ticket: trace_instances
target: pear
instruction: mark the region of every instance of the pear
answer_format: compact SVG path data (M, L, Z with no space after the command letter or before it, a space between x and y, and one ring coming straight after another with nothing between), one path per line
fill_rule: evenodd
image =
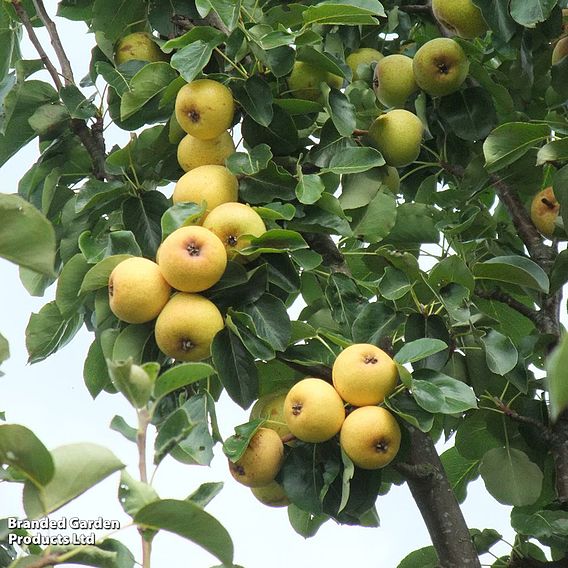
M317 443L329 440L339 432L345 418L345 413L343 401L333 386L321 379L315 378L305 378L294 385L287 394L284 405L284 413L286 422L292 434L304 442Z
M432 96L443 96L451 94L459 89L467 77L469 70L469 60L460 45L452 39L439 37L429 41L422 46L416 53L413 60L413 67L416 82L421 89Z
M375 345L369 344L353 344L342 351L336 358L332 369L333 385L341 397L347 402L355 406L365 406L378 404L384 401L385 397L392 393L396 386L398 378L398 371L395 363L389 355Z
M259 487L266 486L272 483L280 470L283 460L284 451L283 444L279 436L275 431L265 428L259 428L257 432L252 437L247 448L239 460L236 462L229 461L229 466L230 472L234 479L245 486L251 487Z
M342 448L355 465L363 469L372 470L382 468L389 464L399 451L401 439L401 430L394 416L387 410L381 407L373 406L366 406L357 409L350 413L344 421L340 434L340 444Z
M353 77L353 81L359 80L361 78L358 73L358 69L359 65L370 65L383 59L383 54L377 50L372 48L364 47L356 50L346 57L346 62L352 71Z
M231 126L233 120L235 108L232 94L229 88L219 82L208 79L197 79L183 86L178 92L175 103L175 113L177 121L184 131L201 140L208 140L218 137Z
M556 198L552 187L547 187L535 195L531 204L530 216L533 223L542 235L548 238L552 238L554 234L556 220L559 214L560 209L560 205Z
M552 54L552 64L554 65L559 63L562 59L568 55L568 36L560 38L554 47Z
M235 146L232 138L229 132L223 132L220 136L207 140L201 140L188 134L182 139L178 146L177 153L178 161L182 169L186 172L203 165L224 165L226 160L235 150Z
M250 238L245 237L250 234L254 237L260 237L267 230L264 222L258 213L248 205L239 203L225 203L220 205L211 211L203 223L203 226L210 230L220 238L224 245L229 259L244 262L251 259L251 257L240 255L239 251L250 245Z
M168 57L159 47L155 42L153 38L149 33L143 32L135 32L125 36L118 41L115 50L114 58L117 66L131 60L147 61L148 62L167 61Z
M210 211L222 203L233 202L237 201L238 197L238 180L226 167L218 165L205 165L193 169L182 176L176 183L172 197L173 203L188 202L192 202L200 204L204 201L206 202L206 211L202 221Z
M400 189L400 176L398 171L395 167L389 166L385 166L377 169L380 171L382 184L394 194L398 193Z
M413 62L411 58L400 54L392 54L380 60L375 68L374 83L374 89L378 100L384 105L388 107L403 107L406 101L418 88L414 77Z
M227 255L223 243L212 231L200 226L185 226L177 229L164 240L159 249L158 264L164 278L170 285L178 290L186 292L199 292L209 288L218 282L226 269L227 261Z
M310 100L318 102L322 102L322 94L320 86L322 82L327 84L331 87L340 88L343 83L343 78L308 63L300 61L296 61L293 66L290 76L288 78L288 85L291 95L296 98Z
M157 345L164 354L180 361L200 361L210 356L211 346L214 337L224 326L224 320L217 307L209 300L200 295L180 292L174 295L165 306L157 318L155 326L155 336Z
M482 35L487 31L488 27L480 9L470 0L432 0L432 10L436 19L453 34L466 39L472 39Z
M277 432L282 438L290 435L290 430L286 423L284 415L284 403L288 390L271 393L260 397L251 409L250 420L261 418L267 420L263 423L263 427L271 429Z
M419 154L424 129L421 120L411 112L401 109L394 109L378 117L370 126L367 137L370 143L380 151L388 165L396 167L402 167L416 160Z
M169 300L171 290L170 286L163 276L157 264L148 259L140 257L132 257L121 262L114 268L110 275L108 285L110 310L121 320L133 324L144 323L155 319Z
M256 499L265 505L276 508L280 507L284 507L290 504L290 501L279 482L273 481L265 486L251 488L252 493Z

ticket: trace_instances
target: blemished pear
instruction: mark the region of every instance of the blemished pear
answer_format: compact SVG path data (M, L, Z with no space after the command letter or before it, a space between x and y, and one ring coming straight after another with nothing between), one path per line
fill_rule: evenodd
M175 114L178 122L185 132L199 139L208 140L218 137L232 125L235 107L232 93L229 88L219 82L208 79L197 79L183 86L178 93L175 102Z
M548 238L552 238L555 230L555 223L560 211L560 204L556 198L552 187L547 187L536 194L532 200L530 213L531 219L533 223L541 234Z
M469 72L469 61L461 46L454 39L440 37L431 40L424 44L416 53L413 60L413 67L415 79L420 88L432 96L446 96L458 90L464 82Z
M250 257L239 254L239 251L250 245L250 238L245 237L247 234L257 238L267 231L264 222L258 213L248 205L239 203L225 203L220 205L211 211L203 223L203 226L215 233L225 246L229 260L238 260L245 263Z
M292 434L304 442L317 443L329 440L339 432L345 418L345 411L343 401L333 386L321 379L315 378L305 378L297 383L291 388L286 397L284 407L285 420Z
M432 10L437 20L453 34L466 39L472 39L482 35L487 31L488 27L481 11L471 0L432 0Z
M168 57L159 47L149 33L143 32L135 32L125 36L118 41L116 45L114 57L116 65L120 65L131 60L147 61L148 62L167 61Z
M207 140L201 140L188 134L182 139L178 146L177 153L178 162L182 169L186 172L203 165L224 165L227 158L234 153L235 149L234 142L229 132L225 131L220 136Z
M340 432L340 445L355 465L363 469L371 470L383 468L393 460L399 451L401 439L401 430L394 416L386 409L376 406L366 406L354 410L346 418Z
M568 55L568 36L560 38L554 47L552 55L552 61L551 61L553 65L558 64L562 59Z
M265 486L251 488L251 491L257 500L267 506L275 508L284 507L290 504L290 500L282 487L277 481L273 481Z
M200 361L210 356L212 342L215 336L224 326L224 319L216 306L209 300L197 294L179 292L170 299L157 318L155 326L155 336L157 345L164 354L180 361Z
M341 397L347 402L355 406L365 406L379 404L390 394L394 391L398 378L398 371L395 363L389 355L375 345L362 343L352 345L343 350L336 358L332 369L333 385Z
M378 100L384 105L388 107L403 107L409 97L419 89L414 77L413 64L412 58L399 54L394 54L385 57L378 62L375 69L374 82L373 86Z
M178 228L164 240L159 249L158 264L164 278L175 289L186 292L199 292L209 288L218 282L226 269L227 261L227 256L224 245L214 233L203 227L193 225Z
M379 116L371 125L368 132L368 139L372 145L380 151L388 165L396 167L402 167L415 161L419 154L424 128L420 119L412 113L403 109L394 109Z
M266 428L259 428L257 432L252 437L247 448L241 458L236 462L229 461L229 466L230 472L234 479L245 486L251 487L260 487L269 485L273 482L282 465L284 452L284 447L279 435L273 430Z
M291 95L296 98L321 102L322 98L322 94L320 86L322 82L327 84L331 87L340 88L343 83L343 79L339 76L331 73L308 63L300 61L296 61L288 78L288 86Z
M224 203L237 201L238 197L238 179L226 167L218 165L204 165L185 173L176 183L172 197L173 203L193 202L199 205L204 201L206 202L206 211L202 221L211 210Z
M356 50L346 57L346 62L353 74L353 81L360 79L358 72L359 65L369 65L383 59L383 54L377 50L372 48L364 47Z
M290 430L286 422L284 415L284 404L288 390L268 394L260 397L251 409L250 420L262 418L266 420L263 424L263 427L271 429L275 431L282 437L290 435Z
M138 324L150 321L157 317L170 298L171 288L163 276L157 264L148 259L140 257L132 257L123 261L114 268L110 275L108 285L110 310L121 320L133 324Z

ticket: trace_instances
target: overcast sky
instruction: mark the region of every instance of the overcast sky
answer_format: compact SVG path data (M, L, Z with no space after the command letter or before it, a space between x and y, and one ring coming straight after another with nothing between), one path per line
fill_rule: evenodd
M406 487L394 488L377 502L382 525L379 529L339 526L332 522L325 523L315 538L304 540L289 527L286 509L270 509L257 502L246 487L238 485L229 475L221 448L217 447L212 467L183 466L168 457L161 465L155 480L155 487L162 498L184 498L205 481L225 481L225 487L207 509L228 528L235 545L235 562L247 568L310 568L321 563L331 568L350 566L360 568L395 568L405 555L415 549L431 543L419 513ZM11 359L1 367L7 375L0 379L0 411L5 410L8 422L22 424L32 429L50 449L67 443L92 442L107 446L126 464L130 473L136 475L137 467L136 447L108 428L112 416L119 413L132 425L136 420L127 402L118 395L101 394L94 402L82 382L82 367L92 336L83 329L71 344L44 362L28 367L24 336L29 315L53 298L54 289L48 290L45 298L31 298L20 283L16 267L0 259L0 331L10 341ZM129 523L116 498L119 476L115 474L50 517L56 519L67 517L118 519L125 525ZM154 542L153 566L186 566L208 568L219 563L216 559L195 545L176 536L161 532ZM482 481L472 485L464 510L469 526L481 529L491 527L504 531L508 541L512 538L508 520L509 508L498 505L485 492ZM78 79L86 74L94 37L85 35L86 26L62 20L56 20ZM16 193L19 179L37 157L37 145L33 143L0 169L1 192ZM234 426L247 421L248 415L224 396L217 410L223 437L231 436ZM19 486L0 483L0 517L23 516ZM140 561L140 544L137 532L130 527L116 535L130 547L136 557ZM113 136L112 142L123 143L129 138L127 132ZM26 57L36 58L30 50L25 49Z

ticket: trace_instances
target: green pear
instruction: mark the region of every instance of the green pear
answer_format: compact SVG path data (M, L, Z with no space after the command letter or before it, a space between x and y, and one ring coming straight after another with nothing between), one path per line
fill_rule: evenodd
M152 62L161 61L165 61L169 58L159 47L154 41L151 35L145 32L136 32L127 35L120 39L116 45L114 58L117 66L131 60L136 60Z
M346 62L352 72L354 81L361 79L361 77L358 72L359 65L369 65L375 62L379 62L384 57L382 53L372 48L363 47L356 50L346 57Z
M467 77L469 70L469 61L465 53L459 44L450 38L436 38L427 42L416 52L413 62L415 80L420 88L432 96L443 96L451 94L459 89Z
M251 488L251 491L255 498L266 506L275 508L284 507L290 504L290 500L284 491L283 487L277 481L273 481L269 484L264 486Z
M388 188L393 194L397 194L400 189L400 176L398 171L395 167L389 166L385 166L377 169L380 171L381 179L382 184Z
M553 50L552 57L552 64L554 65L558 63L565 57L568 55L568 35L560 39L556 44Z
M419 154L424 128L420 119L411 112L401 109L394 109L378 117L372 124L368 132L368 139L371 144L380 151L388 165L396 167L402 167L416 160Z
M487 31L488 27L480 9L473 4L472 0L432 0L432 10L437 20L453 34L466 39L472 39L482 35Z
M418 89L414 76L413 66L413 62L411 58L400 54L394 54L386 57L379 61L375 69L374 82L373 86L378 100L384 105L388 107L403 107L408 97Z
M288 79L288 85L291 95L296 98L321 102L322 98L322 94L320 86L322 82L327 84L331 87L340 88L344 82L342 78L323 69L302 61L295 61L292 71Z

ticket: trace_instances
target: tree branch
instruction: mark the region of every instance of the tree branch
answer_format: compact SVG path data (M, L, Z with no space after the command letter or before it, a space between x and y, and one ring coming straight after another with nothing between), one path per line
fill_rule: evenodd
M27 568L45 568L53 566L59 562L59 556L54 554L49 554L51 555L44 556L38 559L30 564L26 564Z
M505 403L497 397L493 397L493 399L498 408L502 411L504 415L516 422L533 428L537 430L543 441L548 444L552 443L554 438L552 429L544 423L534 418L519 414Z
M486 290L475 288L475 295L481 298L491 300L495 300L499 302L504 303L535 323L538 324L538 312L509 295L497 289L493 290Z
M555 561L541 561L533 558L519 557L516 555L512 555L508 563L508 568L568 568L568 558Z

